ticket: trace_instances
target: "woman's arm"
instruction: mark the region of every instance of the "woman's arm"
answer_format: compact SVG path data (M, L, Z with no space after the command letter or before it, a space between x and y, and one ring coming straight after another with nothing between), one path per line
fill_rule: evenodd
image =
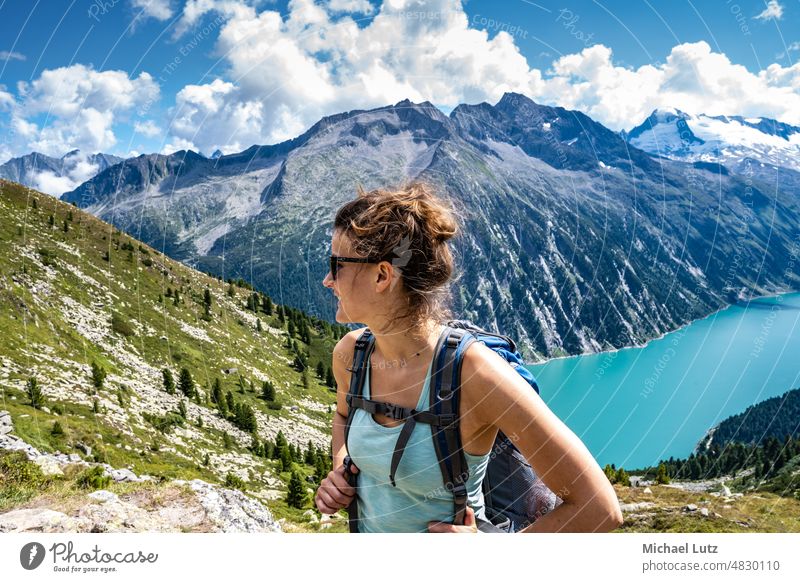
M544 483L563 500L563 504L540 518L522 532L602 532L614 529L622 524L622 514L613 488L595 460L581 441L546 405L525 380L497 354L483 344L476 342L465 353L462 368L462 389L470 394L467 401L475 403L473 412L478 420L487 427L496 427L511 439Z
M337 401L332 423L332 469L326 478L322 480L315 499L316 504L321 513L334 513L340 509L348 506L355 494L354 488L350 486L344 474L343 462L347 453L344 435L348 409L346 401L346 396L349 390L350 374L347 370L347 366L352 359L356 336L360 329L349 333L340 340L334 348L333 355L332 367L337 386Z

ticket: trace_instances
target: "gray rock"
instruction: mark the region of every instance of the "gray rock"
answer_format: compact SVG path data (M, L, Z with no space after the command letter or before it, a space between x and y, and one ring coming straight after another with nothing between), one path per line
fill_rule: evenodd
M707 517L709 516L709 509L704 507L699 510L699 512L702 516Z
M56 461L53 457L47 455L43 455L34 459L34 461L40 468L44 475L63 475L63 471L61 468L61 464Z
M620 504L620 508L623 513L628 513L642 510L651 508L656 506L656 504L652 502L639 502L635 503Z
M95 500L103 503L110 502L114 502L119 501L119 497L112 492L105 490L98 490L88 494L88 497Z
M14 510L0 515L0 532L39 532L46 533L78 531L79 525L77 521L63 513L45 508L26 509Z
M217 488L201 480L194 480L189 483L190 488L195 492L209 519L223 532L278 532L282 531L279 523L275 521L269 509L257 501L245 495L241 491Z
M690 512L692 512L697 511L698 507L696 504L689 504L685 506L684 510Z
M78 450L80 450L87 456L91 456L92 454L92 448L82 442L77 442L75 446Z

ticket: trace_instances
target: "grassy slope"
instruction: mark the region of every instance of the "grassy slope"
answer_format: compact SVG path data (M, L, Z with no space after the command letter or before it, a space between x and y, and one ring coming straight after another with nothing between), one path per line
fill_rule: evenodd
M299 520L300 511L289 509L282 500L289 474L279 472L278 462L253 456L246 449L251 437L220 418L214 409L190 403L187 427L164 436L141 417L143 411L176 410L178 398L162 391L159 370L170 366L177 381L180 367L189 367L198 385L207 386L217 376L239 401L250 403L258 412L260 438L273 438L280 428L291 442L304 446L310 433L319 447L327 444L330 421L327 407L335 402L332 394L311 372L309 389L303 389L301 375L290 366L292 356L285 347L286 334L276 319L260 314L265 331L257 332L254 315L243 308L249 291L237 288L235 298L227 296L228 285L191 269L128 237L100 220L69 205L16 184L0 181L0 408L11 412L17 435L41 450L77 453L77 441L90 445L97 460L119 467L130 467L134 472L173 478L201 478L214 483L223 480L226 467L251 480L251 490L271 490L269 504L276 514ZM27 406L23 387L29 376L36 376L45 394L49 412ZM262 380L268 378L275 384L283 410L269 410L258 396ZM97 361L109 374L98 394L100 413L94 413L90 365ZM334 340L312 332L311 363L329 358ZM110 329L111 313L118 313L135 332L127 337ZM221 370L234 367L256 388L241 395L236 375L226 376ZM207 285L213 294L211 321L203 321L202 296ZM181 302L176 306L170 298L158 301L168 287L180 290ZM222 445L222 429L234 436L233 450L227 452ZM57 419L67 434L55 437L50 432ZM284 483L267 487L268 477L280 477ZM211 459L210 469L201 463L207 452ZM199 415L206 421L201 429L196 423ZM55 404L64 411L54 415Z

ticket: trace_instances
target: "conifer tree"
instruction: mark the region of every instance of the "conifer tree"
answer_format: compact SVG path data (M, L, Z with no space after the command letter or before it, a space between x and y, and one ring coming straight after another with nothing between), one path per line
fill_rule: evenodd
M275 389L271 381L267 380L263 382L262 389L262 395L263 399L269 402L274 402L276 394L275 393Z
M54 436L61 436L65 434L63 429L59 421L57 420L56 420L53 425L51 430L51 434Z
M299 509L303 508L306 502L307 497L303 480L297 471L293 471L288 485L287 504L292 507Z
M230 391L226 391L226 398L225 396L227 406L227 410L231 413L235 413L235 409L236 403L232 393Z
M325 367L322 361L317 362L316 371L317 377L321 380L325 380Z
M334 388L335 386L335 378L331 367L327 367L326 372L326 376L325 381L326 385L330 388Z
M630 479L628 473L621 466L617 471L616 478L616 482L623 486L630 486Z
M26 386L26 393L29 399L31 406L36 409L40 409L44 405L45 399L43 394L38 385L38 380L34 377L29 377Z
M662 484L666 484L670 483L670 478L667 472L665 463L660 463L658 467L656 479L657 483Z
M212 296L209 288L207 286L204 291L204 315L206 319L211 319L211 314Z
M224 397L222 391L221 382L219 378L215 378L212 385L211 394L211 401L219 407L220 403L224 402Z
M173 376L171 372L168 368L162 370L163 385L165 390L168 394L175 394L175 385Z
M178 411L179 415L185 419L187 418L187 410L185 402L182 398L179 402L178 407Z
M282 466L282 471L287 471L291 470L292 464L292 457L289 445L283 445L279 450L280 458Z
M187 398L191 398L195 392L195 386L190 371L185 367L181 369L179 381L179 389Z
M91 365L92 381L95 388L99 389L103 387L103 384L106 377L106 372L100 365L93 361Z

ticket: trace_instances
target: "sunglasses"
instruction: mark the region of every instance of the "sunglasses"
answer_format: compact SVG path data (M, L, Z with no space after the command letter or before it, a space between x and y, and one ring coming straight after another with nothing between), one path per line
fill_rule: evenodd
M376 264L388 259L355 258L353 257L343 257L334 255L330 255L330 272L333 280L336 280L337 272L339 267L339 263L343 262L369 264Z

